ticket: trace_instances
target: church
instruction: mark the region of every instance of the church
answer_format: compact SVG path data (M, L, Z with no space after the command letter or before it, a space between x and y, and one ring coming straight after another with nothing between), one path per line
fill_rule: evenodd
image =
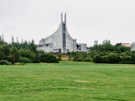
M61 21L59 27L56 32L55 32L51 35L47 37L40 40L38 49L43 51L46 52L62 53L73 52L79 51L82 52L86 52L88 51L87 44L83 43L79 44L80 43L77 43L76 39L73 39L70 35L67 29L66 18L66 12L63 16L63 12L61 15Z

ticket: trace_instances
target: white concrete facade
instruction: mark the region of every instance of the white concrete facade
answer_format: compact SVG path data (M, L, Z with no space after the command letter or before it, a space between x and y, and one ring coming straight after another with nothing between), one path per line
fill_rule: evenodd
M64 53L71 52L80 51L87 52L87 45L85 44L77 44L76 40L71 37L67 30L66 21L66 15L65 13L64 20L63 19L63 14L61 14L61 22L59 27L57 31L48 37L46 38L44 38L40 40L38 49L41 50L43 50L45 52L57 52Z

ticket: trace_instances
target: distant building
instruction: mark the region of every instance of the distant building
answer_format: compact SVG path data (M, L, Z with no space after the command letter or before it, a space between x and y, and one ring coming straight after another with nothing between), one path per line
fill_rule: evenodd
M86 52L88 51L87 46L87 44L81 43L83 44L78 44L76 41L76 39L73 39L70 35L67 29L66 22L66 13L63 19L63 14L61 14L61 22L59 27L56 32L53 33L53 34L46 38L44 38L40 40L38 49L41 50L43 50L45 52L57 52L62 53L73 52L77 51Z
M126 47L130 48L131 46L131 44L129 43L117 43L117 45L125 46Z
M131 51L135 51L135 43L132 43L131 46Z

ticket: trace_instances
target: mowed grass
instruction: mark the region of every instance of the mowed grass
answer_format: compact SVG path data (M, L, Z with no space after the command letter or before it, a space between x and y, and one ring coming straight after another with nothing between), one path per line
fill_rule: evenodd
M110 64L96 64L92 63L74 62L61 62L58 64L47 64L43 63L39 64L28 64L21 66L0 66L0 101L135 101L135 65Z

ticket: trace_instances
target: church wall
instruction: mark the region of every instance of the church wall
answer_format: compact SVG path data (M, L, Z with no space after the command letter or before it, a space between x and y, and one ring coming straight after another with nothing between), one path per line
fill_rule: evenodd
M67 43L66 49L70 51L69 52L75 51L74 50L75 46L74 45L74 41L71 36L67 33L66 36L66 45Z
M57 48L58 49L62 49L62 34L58 34L61 33L61 29L62 31L61 26L55 33L43 40L45 41L39 43L42 44L44 48L42 48L43 51L48 52L55 52ZM45 46L48 44L49 44L49 46Z
M81 48L81 51L85 52L89 51L87 49L87 45L85 44L80 44Z

